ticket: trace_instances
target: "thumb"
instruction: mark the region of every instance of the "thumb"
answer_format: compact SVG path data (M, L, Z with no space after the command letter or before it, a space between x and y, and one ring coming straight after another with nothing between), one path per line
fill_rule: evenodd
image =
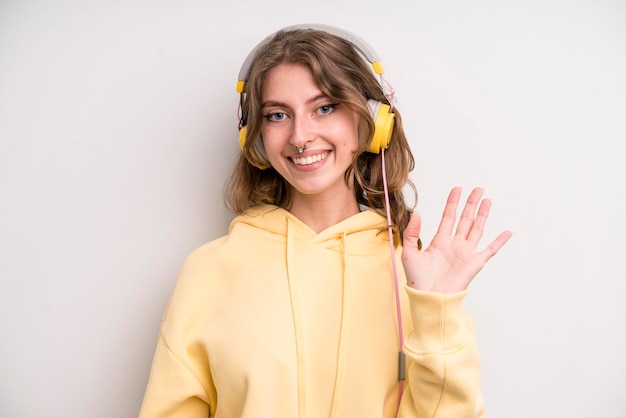
M403 238L403 246L406 248L417 248L421 230L421 219L419 215L415 213L413 213L404 231Z

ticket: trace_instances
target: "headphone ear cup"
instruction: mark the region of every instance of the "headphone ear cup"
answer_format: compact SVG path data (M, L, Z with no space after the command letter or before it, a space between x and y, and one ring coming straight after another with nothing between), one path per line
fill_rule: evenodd
M247 158L249 162L258 168L264 170L270 167L269 162L265 148L261 136L255 140L253 147L255 151L259 158L269 163L266 165L262 164L260 165L254 163ZM239 143L242 150L243 150L245 145L247 134L247 126L245 125L240 128L239 133Z
M375 124L375 129L374 134L370 143L370 147L369 152L377 154L381 152L381 150L388 148L391 138L394 126L395 116L391 111L390 105L374 100L369 99L368 102Z
M243 150L244 147L247 134L247 126L245 125L241 127L239 131L239 143L242 150Z

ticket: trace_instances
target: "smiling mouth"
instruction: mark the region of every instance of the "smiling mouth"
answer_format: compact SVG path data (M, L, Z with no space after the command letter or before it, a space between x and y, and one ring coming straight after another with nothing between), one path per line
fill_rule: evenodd
M291 157L291 159L295 165L310 165L320 161L324 159L328 156L328 152L325 152L320 154L307 156L308 157Z

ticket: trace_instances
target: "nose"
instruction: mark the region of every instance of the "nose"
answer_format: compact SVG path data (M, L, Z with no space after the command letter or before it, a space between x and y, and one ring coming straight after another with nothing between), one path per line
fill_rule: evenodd
M291 135L290 141L291 145L297 148L305 148L306 144L312 141L315 137L313 123L308 117L304 116L295 116L293 120L292 130Z

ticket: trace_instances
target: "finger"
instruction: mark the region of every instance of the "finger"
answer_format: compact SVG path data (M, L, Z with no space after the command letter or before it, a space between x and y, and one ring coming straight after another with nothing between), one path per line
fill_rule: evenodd
M456 221L456 215L461 193L461 187L454 187L449 194L443 213L441 221L437 232L446 235L451 235Z
M404 231L403 238L403 244L404 248L418 248L418 242L421 230L421 219L419 215L414 213L412 214L408 224Z
M470 230L467 237L468 241L477 246L483 235L485 226L491 207L491 199L484 199L480 204L478 209L478 213Z
M474 219L478 205L485 189L478 187L473 189L468 198L465 206L460 217L456 232L456 235L461 237L466 238L474 222Z
M486 248L479 254L484 258L485 262L495 255L500 249L512 236L512 232L507 230L503 232Z

